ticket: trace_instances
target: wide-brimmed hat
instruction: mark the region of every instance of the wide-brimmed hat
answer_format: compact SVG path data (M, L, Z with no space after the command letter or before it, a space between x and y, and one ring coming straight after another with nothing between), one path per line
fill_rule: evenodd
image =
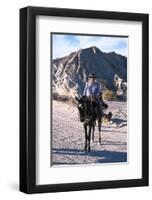
M91 74L90 73L89 78L97 78L95 74Z

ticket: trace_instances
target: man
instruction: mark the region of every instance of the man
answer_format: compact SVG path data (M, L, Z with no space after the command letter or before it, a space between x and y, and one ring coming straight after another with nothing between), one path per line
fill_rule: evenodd
M88 78L88 82L86 84L84 89L83 96L85 96L91 100L92 104L92 112L94 115L94 108L95 106L98 107L98 111L100 115L102 115L101 104L100 100L101 98L101 90L102 90L101 86L96 80L96 75L94 74L90 74Z

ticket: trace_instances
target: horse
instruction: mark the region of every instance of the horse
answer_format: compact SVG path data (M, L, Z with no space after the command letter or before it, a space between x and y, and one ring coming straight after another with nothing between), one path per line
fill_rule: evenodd
M98 121L99 141L100 145L101 143L101 126L102 112L99 112L99 107L96 103L96 102L90 100L92 99L89 98L84 96L80 98L76 97L75 97L78 103L77 107L79 112L80 120L83 124L85 133L85 145L84 150L90 152L90 148L91 132L92 130L92 139L94 142L94 132L95 128L96 120Z

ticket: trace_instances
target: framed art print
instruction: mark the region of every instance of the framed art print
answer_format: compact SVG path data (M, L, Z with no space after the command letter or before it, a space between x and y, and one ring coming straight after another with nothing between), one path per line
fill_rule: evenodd
M20 8L20 191L27 193L54 192L80 190L84 190L125 187L148 186L148 52L148 14L82 10L54 8L32 7Z

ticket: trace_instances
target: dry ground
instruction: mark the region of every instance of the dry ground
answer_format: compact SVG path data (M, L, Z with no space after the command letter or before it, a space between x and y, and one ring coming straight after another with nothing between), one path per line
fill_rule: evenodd
M51 155L52 165L83 164L101 163L118 162L127 162L127 102L116 102L114 101L108 102L109 108L105 112L111 111L114 114L109 125L102 124L102 146L98 142L98 132L96 127L95 134L95 141L91 143L91 153L84 152L84 133L83 124L79 120L78 111L76 107L73 107L65 103L57 101L53 101L53 116L52 139L52 151Z

